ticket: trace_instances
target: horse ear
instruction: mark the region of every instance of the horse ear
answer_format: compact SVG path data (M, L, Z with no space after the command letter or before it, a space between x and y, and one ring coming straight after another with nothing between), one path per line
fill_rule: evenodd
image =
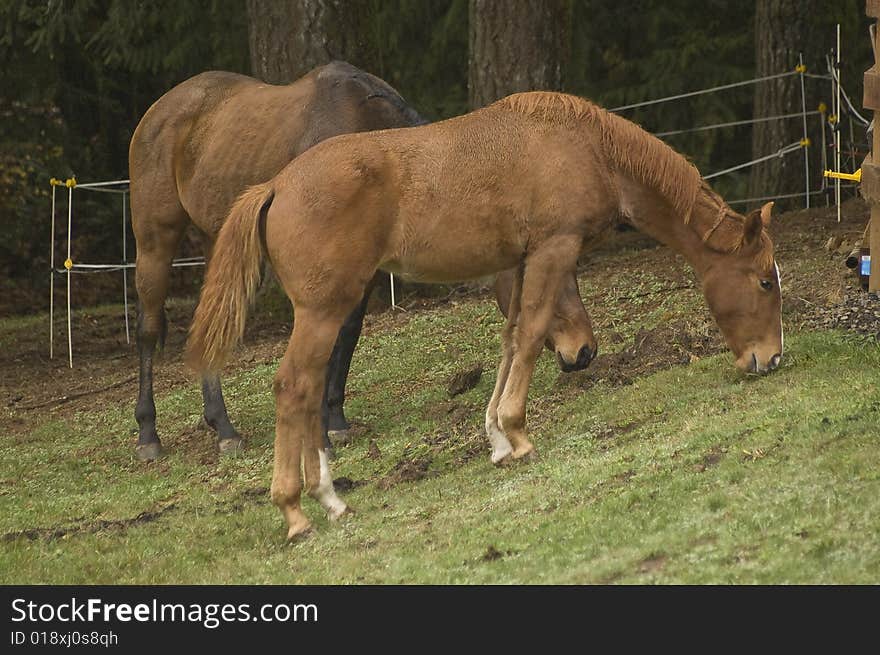
M762 206L760 212L760 216L762 223L764 227L769 227L771 220L771 212L773 207L775 203L771 201Z
M763 219L764 208L760 210L755 210L751 212L745 217L744 230L742 240L743 246L750 246L758 243L764 226Z

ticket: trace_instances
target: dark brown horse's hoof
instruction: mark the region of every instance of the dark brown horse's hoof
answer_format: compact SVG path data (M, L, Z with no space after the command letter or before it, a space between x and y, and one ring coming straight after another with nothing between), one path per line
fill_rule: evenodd
M235 454L244 449L244 440L239 437L234 437L230 438L224 439L218 441L218 446L220 454L223 455Z
M135 453L137 460L143 462L155 461L161 457L163 453L160 442L152 442L145 444L137 444Z

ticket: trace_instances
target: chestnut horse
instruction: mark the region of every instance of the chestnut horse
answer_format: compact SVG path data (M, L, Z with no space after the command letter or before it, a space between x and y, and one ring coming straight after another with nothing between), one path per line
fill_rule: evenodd
M193 223L205 236L206 258L210 259L212 244L236 197L248 186L272 178L292 158L322 140L340 134L378 129L419 125L426 122L387 83L342 61L319 67L289 85L274 86L237 74L213 71L196 76L171 89L151 107L140 122L130 144L130 164L132 220L138 250L136 276L139 299L138 342L140 362L139 396L135 412L139 427L137 458L153 460L160 454L153 389L153 353L165 330L164 306L173 256L188 224ZM343 407L346 380L366 309L366 293L341 327L329 363L322 411L324 427L334 433L349 428ZM559 318L551 336L561 366L566 370L585 367L595 351L595 339L576 287L569 284ZM229 420L218 375L203 376L204 421L217 432L220 451L238 448L242 439Z
M781 295L772 242L764 229L770 218L770 204L744 217L731 209L684 157L634 124L581 98L559 93L533 92L513 95L469 114L425 126L334 137L302 154L270 181L251 188L238 199L220 233L188 338L188 362L199 371L217 371L243 333L249 299L257 288L264 252L298 313L289 344L275 377L276 415L275 453L271 497L286 519L290 539L311 528L300 504L303 485L334 520L348 509L334 491L328 460L321 447L320 407L326 364L339 328L378 268L421 281L461 280L516 268L497 381L485 416L493 464L531 458L534 448L526 433L525 410L528 388L563 283L572 274L581 251L621 218L685 256L701 280L704 297L741 370L764 374L777 366L782 356Z

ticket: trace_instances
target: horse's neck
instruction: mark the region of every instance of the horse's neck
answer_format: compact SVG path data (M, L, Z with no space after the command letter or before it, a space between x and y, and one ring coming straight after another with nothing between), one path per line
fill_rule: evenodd
M703 203L695 202L691 216L685 217L675 210L671 202L655 189L618 173L615 178L620 197L620 210L622 215L637 229L683 255L699 275L705 267L705 261L709 248L699 237L693 225L697 221L702 222L703 217L695 214L704 212Z

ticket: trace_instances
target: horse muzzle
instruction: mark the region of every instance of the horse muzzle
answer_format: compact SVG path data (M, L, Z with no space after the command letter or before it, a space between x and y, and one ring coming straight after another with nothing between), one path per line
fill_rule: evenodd
M781 353L776 353L765 362L759 361L757 354L753 352L750 358L746 361L745 366L740 366L745 372L760 375L765 375L778 368L782 357Z

